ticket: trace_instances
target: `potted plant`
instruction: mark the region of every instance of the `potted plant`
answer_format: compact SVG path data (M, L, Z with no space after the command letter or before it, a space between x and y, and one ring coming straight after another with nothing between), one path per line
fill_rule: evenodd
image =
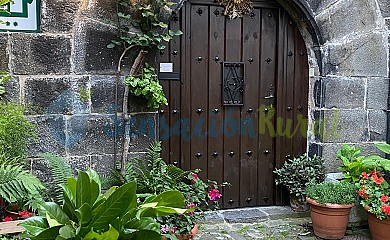
M286 186L290 194L290 204L293 211L299 211L297 212L307 211L309 208L306 202L306 186L310 181L321 182L324 180L325 175L325 171L324 164L322 158L318 156L310 157L306 154L296 157L293 159L288 160L284 163L283 167L279 169L275 169L276 178L275 181L278 186L280 184Z
M390 204L389 200L390 192L390 187L388 183L384 178L381 172L376 170L371 170L369 173L363 172L358 185L359 187L358 195L360 196L361 200L360 204L368 211L368 221L372 238L372 240L389 240L390 238L388 231L390 228Z
M339 182L323 182L318 184L314 183L310 183L306 189L307 197L307 201L310 205L311 213L311 217L313 224L314 234L319 237L327 239L341 239L345 234L348 223L350 210L354 205L357 199L356 188L353 184L345 182Z

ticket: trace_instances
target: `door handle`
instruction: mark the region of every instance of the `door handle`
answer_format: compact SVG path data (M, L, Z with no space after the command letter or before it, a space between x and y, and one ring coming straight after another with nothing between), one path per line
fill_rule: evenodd
M264 99L273 99L274 97L274 96L271 92L269 95L264 97Z

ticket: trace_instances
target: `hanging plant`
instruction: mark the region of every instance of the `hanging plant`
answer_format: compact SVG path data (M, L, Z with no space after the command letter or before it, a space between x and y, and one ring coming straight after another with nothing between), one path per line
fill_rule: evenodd
M224 14L228 16L229 16L230 19L234 19L238 17L243 17L243 15L251 13L253 8L253 0L217 0L217 2L221 5L225 6Z

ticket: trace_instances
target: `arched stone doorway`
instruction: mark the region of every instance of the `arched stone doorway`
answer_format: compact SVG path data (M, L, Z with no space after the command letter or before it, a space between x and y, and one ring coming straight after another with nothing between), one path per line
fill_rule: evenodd
M202 169L201 177L224 182L230 182L232 187L224 189L223 208L284 204L286 196L283 190L274 186L274 168L282 165L286 159L305 153L307 149L307 130L309 75L307 48L299 30L294 21L284 9L276 1L254 1L254 12L244 17L231 20L222 14L224 9L212 1L202 1L192 0L186 2L178 15L173 17L171 30L180 29L185 33L159 54L159 62L172 62L175 72L180 72L180 81L161 80L171 105L160 110L160 138L163 142L163 156L168 162L175 163L186 169Z

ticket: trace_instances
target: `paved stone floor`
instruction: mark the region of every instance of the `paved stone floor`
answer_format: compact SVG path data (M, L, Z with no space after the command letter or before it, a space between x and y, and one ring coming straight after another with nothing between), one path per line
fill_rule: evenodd
M311 225L310 218L307 213L300 214L294 213L287 207L271 207L267 208L257 208L220 211L216 213L209 214L205 222L199 225L199 232L196 236L195 240L258 240L262 239L279 240L315 240L320 238L314 236ZM370 240L369 230L366 228L357 228L351 229L349 228L343 240Z

